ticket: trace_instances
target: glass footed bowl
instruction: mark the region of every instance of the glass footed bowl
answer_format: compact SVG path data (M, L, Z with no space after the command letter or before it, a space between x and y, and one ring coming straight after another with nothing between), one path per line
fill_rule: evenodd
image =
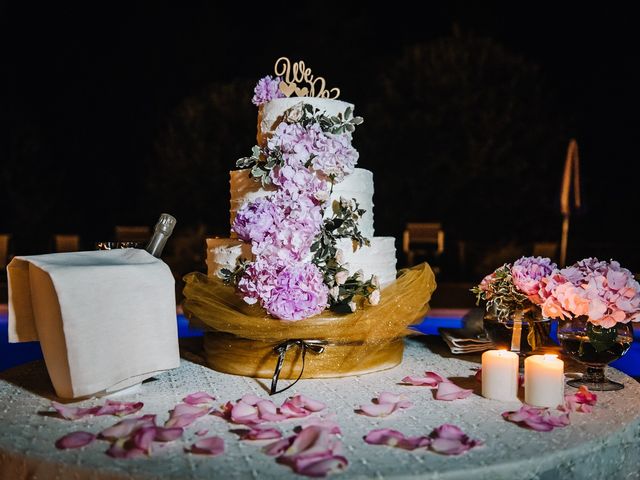
M608 364L624 355L629 349L633 341L633 328L631 323L624 324L620 322L610 329L597 326L587 321L588 316L579 316L571 319L559 322L558 331L558 338L565 354L573 359L586 366L586 371L581 378L573 379L566 383L576 388L584 385L595 391L612 391L624 388L622 384L606 378L605 368Z

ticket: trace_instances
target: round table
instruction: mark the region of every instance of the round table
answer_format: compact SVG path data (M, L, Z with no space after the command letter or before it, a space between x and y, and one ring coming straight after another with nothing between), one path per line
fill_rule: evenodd
M289 391L272 397L277 404L297 392L327 403L329 412L335 413L343 431L343 442L350 467L338 477L351 478L508 479L603 478L637 478L640 467L640 383L610 368L610 377L626 385L623 391L598 393L598 403L591 414L572 413L570 426L549 432L537 432L525 429L502 419L501 412L518 409L521 404L487 400L477 394L479 386L473 377L479 355L452 356L440 339L408 338L403 364L383 372L348 378L301 381ZM76 429L96 432L118 421L115 417L96 417L70 422L48 414L53 393L43 363L35 362L0 373L0 479L137 479L282 478L296 476L292 471L261 452L261 444L239 441L232 425L214 416L203 417L186 430L185 436L149 458L116 461L104 454L108 443L97 441L83 449L60 451L54 447L55 439ZM266 397L267 381L222 374L184 359L180 367L142 385L138 391L118 396L119 400L144 401L143 413L156 413L160 424L168 417L168 411L187 394L202 390L211 393L222 403L252 393ZM484 440L485 445L458 456L444 456L421 450L411 452L385 446L368 445L362 440L365 434L375 428L394 428L408 435L424 435L443 423L452 423L461 427L470 437ZM475 389L475 393L466 399L449 402L435 400L430 388L399 385L403 376L420 374L427 369L451 378L460 386ZM360 405L369 403L381 391L404 392L414 403L414 407L383 419L366 417L353 412ZM185 453L184 448L192 443L199 429L209 429L208 435L219 435L225 439L225 454L212 458ZM300 421L287 421L278 425L286 436ZM79 403L87 406L103 402L91 399Z

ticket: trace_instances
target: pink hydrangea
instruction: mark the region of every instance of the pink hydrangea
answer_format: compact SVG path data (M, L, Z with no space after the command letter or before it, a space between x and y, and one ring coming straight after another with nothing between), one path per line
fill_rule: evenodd
M359 157L357 150L351 144L351 137L347 134L336 135L327 133L318 139L316 154L311 163L312 168L326 177L333 177L335 182L341 182L345 176L353 172Z
M328 297L328 288L324 282L323 274L313 263L299 263L288 265L279 271L275 282L269 292L268 298L263 301L263 307L272 315L283 320L299 320L319 314L327 307Z
M551 274L558 266L548 258L539 257L522 257L515 262L511 268L511 272L514 285L531 300L534 304L541 304L543 300L539 294L540 289L542 285L541 280Z
M605 328L610 328L619 323L627 323L631 321L640 321L640 286L630 271L621 267L617 261L602 262L591 257L562 270L554 272L544 280L541 295L544 299L542 306L543 314L551 318L569 318L573 316L587 315L590 322Z
M259 80L254 90L254 94L252 101L257 107L276 98L283 98L284 96L279 87L281 82L281 77L272 78L271 76L266 76Z

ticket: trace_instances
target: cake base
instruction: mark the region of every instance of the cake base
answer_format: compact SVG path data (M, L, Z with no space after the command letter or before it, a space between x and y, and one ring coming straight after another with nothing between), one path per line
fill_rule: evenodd
M327 344L322 353L306 352L302 379L319 378L332 378L365 374L393 368L402 362L404 347L403 338L397 338L390 341L373 345L359 342L340 344ZM277 344L242 338L237 336L218 332L206 332L204 338L204 352L207 365L217 371L230 374L259 378L273 378L279 356L274 350ZM302 351L298 346L287 351L280 374L279 379L298 379L302 367Z

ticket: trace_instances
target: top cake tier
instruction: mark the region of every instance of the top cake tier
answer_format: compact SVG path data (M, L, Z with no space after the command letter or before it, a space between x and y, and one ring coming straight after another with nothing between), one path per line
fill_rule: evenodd
M334 116L340 113L344 114L348 107L354 108L354 105L339 100L316 97L290 97L274 99L260 106L258 111L257 140L258 144L263 145L265 144L268 134L271 133L282 119L284 112L290 108L300 103L309 104L329 116Z

